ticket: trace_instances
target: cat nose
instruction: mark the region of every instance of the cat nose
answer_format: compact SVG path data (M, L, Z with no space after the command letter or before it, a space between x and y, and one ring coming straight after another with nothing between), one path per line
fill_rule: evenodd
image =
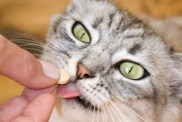
M77 75L79 79L88 78L91 76L90 71L86 69L83 65L79 64L78 66L78 70Z

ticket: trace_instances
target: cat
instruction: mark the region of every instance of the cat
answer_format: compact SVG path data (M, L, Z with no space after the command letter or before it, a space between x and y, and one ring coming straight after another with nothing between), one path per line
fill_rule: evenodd
M170 49L163 40L165 39L157 33L149 26L126 11L118 9L113 3L108 0L73 0L64 13L55 15L52 20L48 34L47 41L41 59L63 68L69 72L71 76L69 83L58 87L57 94L57 104L50 119L50 122L120 122L179 122L182 117L182 107L181 103L182 97L182 54L173 52Z
M137 16L141 19L146 23L151 26L154 30L164 37L165 37L164 41L169 45L176 51L182 51L182 43L181 39L182 31L182 16L173 16L163 19L155 19L149 16L143 15L141 16Z

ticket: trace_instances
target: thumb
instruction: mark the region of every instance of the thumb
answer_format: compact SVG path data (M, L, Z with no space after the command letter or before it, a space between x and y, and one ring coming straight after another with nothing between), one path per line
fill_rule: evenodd
M0 35L0 74L8 77L18 82L18 83L30 88L39 89L49 87L55 84L59 78L59 73L58 69L54 66L48 63L37 60L34 56L27 51L20 48L11 42L7 40L7 39Z

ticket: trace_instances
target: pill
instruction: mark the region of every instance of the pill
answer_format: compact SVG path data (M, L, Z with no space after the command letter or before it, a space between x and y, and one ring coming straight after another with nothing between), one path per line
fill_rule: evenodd
M59 68L60 76L60 80L59 78L58 84L65 84L69 82L70 76L69 72L61 68Z

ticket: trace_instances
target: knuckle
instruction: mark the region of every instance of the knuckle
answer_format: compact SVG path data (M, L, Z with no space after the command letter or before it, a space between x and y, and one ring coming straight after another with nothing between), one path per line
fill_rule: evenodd
M33 78L33 76L34 78L36 74L38 69L38 64L34 57L30 55L25 54L23 57L23 61L24 73L26 76L26 80L29 80Z

